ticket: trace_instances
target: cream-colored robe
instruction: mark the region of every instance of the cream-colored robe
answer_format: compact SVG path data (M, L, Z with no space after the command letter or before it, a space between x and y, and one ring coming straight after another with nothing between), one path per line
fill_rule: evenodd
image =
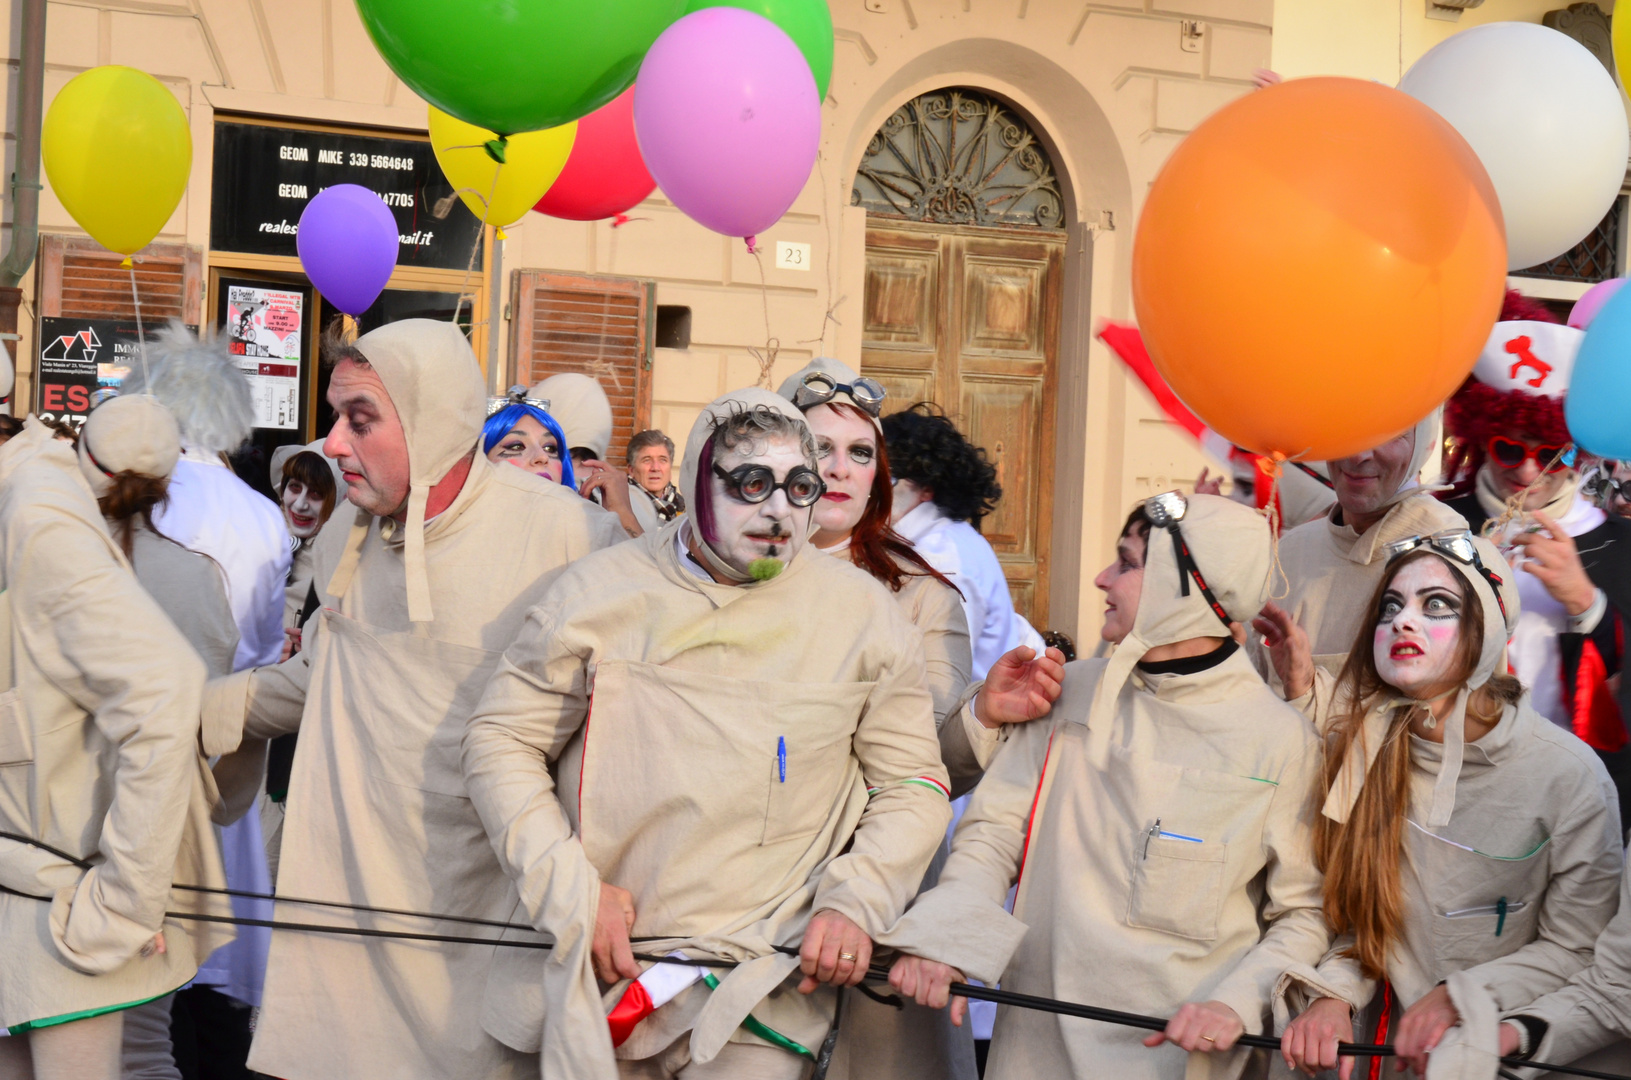
M0 885L30 896L0 894L0 1025L11 1026L73 1012L131 1003L173 991L193 976L198 961L232 938L230 929L217 924L165 919L166 910L231 915L226 900L170 890L172 881L224 888L225 880L209 817L215 789L196 742L204 664L135 577L110 535L70 445L31 418L24 432L0 447L0 662L0 772L0 829L38 840L94 864L89 872L34 846L0 839ZM168 952L143 958L137 954L162 928Z
M637 950L661 956L674 950L746 962L721 976L717 991L695 984L638 1026L616 1055L636 1059L659 1053L689 1030L693 1060L709 1062L727 1041L756 1042L740 1025L748 1014L813 1051L832 1021L833 990L800 996L787 978L799 962L773 946L797 946L813 911L835 909L875 936L896 919L912 896L950 818L919 636L883 585L846 563L805 546L775 579L736 587L699 579L680 559L674 536L685 520L580 561L561 575L507 653L464 737L464 768L473 800L520 891L527 920L558 941L553 954L501 953L488 988L484 1024L511 1046L542 1049L545 1075L610 1076L612 1054L588 953L602 880L632 892L636 916Z
M1318 743L1305 719L1268 689L1239 651L1198 674L1154 674L1133 666L1149 647L1228 632L1193 585L1183 597L1172 538L1152 529L1135 627L1110 658L1071 663L1051 719L1015 727L973 794L938 886L923 895L882 942L1020 992L1165 1017L1188 1001L1220 1000L1238 1012L1248 1032L1264 1031L1274 984L1285 967L1324 956L1329 941L1320 907L1321 878L1312 861L1309 796L1319 768ZM986 1075L991 1080L1078 1076L1174 1079L1235 1076L1247 1066L1248 1053L1192 1054L1140 1045L1146 1032L1000 1006ZM1255 512L1216 496L1190 496L1184 527L1186 543L1226 612L1235 619L1260 608L1268 588L1268 526ZM1012 917L1002 907L1016 879L1018 886Z
M964 607L957 592L926 575L912 574L894 596L923 637L928 687L933 698L942 759L949 774L953 799L967 792L979 781L1004 729L988 730L975 718L967 696L972 678L972 656ZM829 1080L882 1080L931 1076L939 1080L975 1080L976 1064L971 1026L954 1027L944 1010L929 1010L905 1000L899 1009L851 992L845 1002L841 1033L828 1074ZM924 882L932 887L950 847L943 841Z
M233 747L232 721L251 739L300 732L287 801L278 876L279 895L514 922L517 895L493 854L458 771L459 741L483 686L552 572L618 537L594 531L577 495L523 471L477 457L459 498L426 526L425 558L435 621L411 623L402 586L404 565L400 526L370 526L353 581L342 599L319 587L320 609L307 625L303 650L290 661L211 683L206 724L219 721L216 749ZM250 1068L292 1080L381 1076L432 1080L530 1075L535 1065L489 1038L479 1026L481 991L496 950L484 946L402 942L280 931L274 934ZM488 931L456 923L342 913L331 909L280 903L279 920L479 937ZM315 582L328 582L351 527L339 514L321 534L315 551Z
M324 528L313 551L321 608L307 624L302 652L283 664L248 671L208 684L205 707L205 747L212 752L298 730L301 737L290 780L278 877L279 895L511 922L518 902L467 795L459 767L460 737L487 680L555 570L622 536L595 524L580 497L559 485L477 454L453 504L424 525L422 548L415 553L412 502L406 525L341 508ZM250 1069L291 1080L502 1078L536 1075L537 1061L509 1050L480 1029L481 993L496 947L274 931ZM390 325L359 340L404 420L416 489L422 490L476 446L485 399L477 367L456 326L412 319ZM278 920L470 937L491 933L465 924L343 911L286 902L276 908Z
M1291 592L1279 602L1309 635L1315 669L1314 699L1307 710L1317 725L1328 721L1336 676L1354 643L1370 599L1386 571L1386 545L1399 539L1468 527L1464 518L1426 491L1416 491L1393 505L1379 522L1360 535L1349 525L1337 525L1332 518L1338 508L1321 518L1306 523L1282 535L1279 542L1279 560ZM1266 647L1254 629L1249 635L1248 651L1260 674L1278 689Z

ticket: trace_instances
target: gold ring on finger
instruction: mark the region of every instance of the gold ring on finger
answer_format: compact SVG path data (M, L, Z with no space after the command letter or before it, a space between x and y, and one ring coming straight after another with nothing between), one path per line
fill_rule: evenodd
M1213 1036L1203 1034L1201 1037L1205 1040L1211 1043L1215 1043L1217 1039Z
M837 955L839 960L854 963L857 959L857 955L849 952L841 952Z

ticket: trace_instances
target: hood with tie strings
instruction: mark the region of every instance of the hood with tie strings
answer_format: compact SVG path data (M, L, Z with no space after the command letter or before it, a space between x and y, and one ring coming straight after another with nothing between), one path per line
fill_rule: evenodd
M609 450L614 428L614 419L609 399L597 380L589 375L575 372L565 372L545 378L531 389L530 396L550 402L548 411L562 427L568 444L565 450L581 447L590 449L597 460L605 460Z
M181 454L181 437L177 422L167 408L155 397L145 394L130 394L112 398L94 409L81 430L77 448L79 468L98 500L110 492L115 474L129 472L159 479L169 479Z
M695 539L703 559L713 571L733 581L744 583L754 579L731 566L706 543L694 519L700 507L709 501L698 502L698 491L701 484L711 483L711 477L700 476L700 456L718 427L735 414L758 407L768 408L794 420L799 428L807 428L803 414L786 399L765 389L755 387L729 392L719 397L702 410L693 424L686 442L679 477L679 488L691 513L681 520ZM806 538L798 537L795 543L801 543ZM811 530L815 528L812 513Z
M475 453L486 413L486 393L479 365L459 327L441 320L409 319L386 325L359 338L354 344L379 376L401 420L408 446L410 485L403 536L408 610L412 622L430 622L433 618L424 553L426 508L430 489L467 455ZM345 594L358 561L373 515L359 508L345 551L336 568L327 590L337 598Z
M1506 645L1519 617L1519 598L1510 567L1496 546L1488 540L1478 536L1472 539L1483 565L1499 581L1499 595L1476 567L1444 555L1438 556L1470 584L1471 592L1479 601L1477 610L1468 614L1483 618L1483 646L1473 671L1455 694L1453 707L1444 719L1444 747L1426 824L1435 828L1447 825L1453 811L1465 744L1465 715L1469 694L1485 684L1503 667ZM1346 822L1352 812L1368 772L1380 752L1396 710L1422 704L1412 699L1385 693L1370 705L1362 721L1362 737L1351 740L1347 755L1328 793L1321 813L1335 822Z
M1199 637L1230 637L1230 628L1211 605L1194 576L1180 569L1178 549L1169 530L1150 524L1139 605L1132 630L1113 650L1094 697L1088 724L1096 744L1107 745L1118 696L1140 660L1152 648ZM1178 530L1200 577L1230 620L1244 623L1257 614L1268 600L1272 555L1267 518L1253 509L1218 495L1190 495Z
M826 357L818 357L813 359L803 368L789 376L778 389L778 394L789 402L794 401L796 393L807 376L818 373L829 377L837 384L850 387L861 377L859 373L840 360ZM862 407L848 392L840 391L831 400L856 406L862 410L881 434L881 420Z

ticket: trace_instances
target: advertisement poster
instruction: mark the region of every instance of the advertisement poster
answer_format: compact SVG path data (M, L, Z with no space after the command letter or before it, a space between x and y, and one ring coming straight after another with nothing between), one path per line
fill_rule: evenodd
M138 358L138 329L133 321L73 318L45 316L39 319L39 350L34 411L44 419L61 419L77 429L89 414L93 393L101 388L117 389Z
M303 292L255 286L229 285L228 290L226 327L232 352L249 381L256 412L255 428L294 430L298 427L300 374L302 353L305 297Z

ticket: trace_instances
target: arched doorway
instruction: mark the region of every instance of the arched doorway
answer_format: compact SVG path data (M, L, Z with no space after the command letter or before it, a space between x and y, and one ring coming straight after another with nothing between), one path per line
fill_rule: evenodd
M975 444L985 447L998 469L1004 498L981 528L1002 561L1016 608L1040 630L1048 627L1048 587L1058 358L1065 245L1064 201L1052 162L1026 121L1007 104L978 89L955 87L924 93L898 108L873 136L857 172L850 201L868 211L862 369L888 387L891 409L929 400L941 406Z

